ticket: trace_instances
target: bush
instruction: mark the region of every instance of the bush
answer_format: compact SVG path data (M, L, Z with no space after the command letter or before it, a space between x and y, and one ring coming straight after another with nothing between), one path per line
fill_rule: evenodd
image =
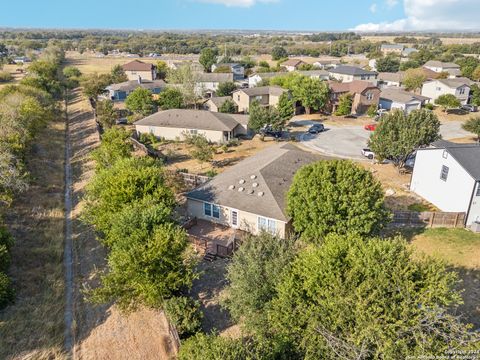
M8 72L2 71L0 71L0 83L5 82L9 82L13 80L13 79L12 75Z
M425 104L424 108L429 110L433 111L435 107L434 106L434 105L430 103L426 103L428 104Z
M13 244L13 238L8 231L5 226L1 226L0 229L0 271L6 271L8 267L10 264L10 250Z
M370 117L375 117L377 114L378 106L376 104L372 104L368 109L367 111L367 115Z
M200 302L187 297L174 297L165 301L163 308L169 320L173 323L180 337L184 338L194 334L200 329L203 315L200 310Z
M4 273L0 271L0 309L4 308L6 306L12 302L14 300L15 294L14 290L13 290L11 281L8 276Z

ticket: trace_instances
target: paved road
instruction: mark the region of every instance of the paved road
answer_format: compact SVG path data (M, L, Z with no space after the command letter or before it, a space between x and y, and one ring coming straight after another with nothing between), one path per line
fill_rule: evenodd
M366 147L371 132L365 130L360 126L335 127L329 126L326 131L317 135L305 134L301 135L300 139L305 146L320 152L337 157L355 159L365 159L361 154L361 150ZM460 122L450 122L442 125L440 131L444 140L464 137L470 134L462 129Z

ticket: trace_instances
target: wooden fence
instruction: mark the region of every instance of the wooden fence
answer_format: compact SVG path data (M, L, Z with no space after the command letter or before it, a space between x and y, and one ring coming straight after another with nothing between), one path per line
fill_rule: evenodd
M450 228L461 228L465 227L465 218L466 214L462 212L420 212L398 211L393 212L393 219L391 225L396 226L428 227L433 228L443 227Z
M196 187L200 185L204 184L210 180L211 178L206 176L194 174L183 172L176 173L182 177L185 184L189 187L195 188Z

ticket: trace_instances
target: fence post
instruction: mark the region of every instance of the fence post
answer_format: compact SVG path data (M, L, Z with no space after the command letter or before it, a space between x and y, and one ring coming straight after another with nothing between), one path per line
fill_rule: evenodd
M431 212L430 215L429 227L432 228L434 223L435 213L436 212Z
M456 228L458 224L459 214L460 213L456 213L455 219L454 222L454 228Z

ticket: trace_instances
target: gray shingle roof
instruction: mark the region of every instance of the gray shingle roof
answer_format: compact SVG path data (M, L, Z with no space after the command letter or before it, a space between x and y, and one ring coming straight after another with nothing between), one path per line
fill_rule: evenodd
M141 84L136 80L132 80L130 81L123 82L121 83L113 84L107 87L108 90L121 91L132 91L139 87L140 87L151 90L152 89L158 88L162 88L166 87L166 83L162 80L146 81L142 80Z
M435 67L447 68L456 69L460 69L460 67L458 64L445 62L438 61L434 60L430 60L424 64L424 66Z
M220 131L231 131L240 124L243 124L248 121L248 115L235 115L219 113L201 110L172 109L170 110L160 111L136 122L135 125L140 125L164 127L183 128Z
M412 93L411 93L399 88L384 88L380 94L380 98L397 102L402 103L408 103L412 101L418 101L422 102L429 99L429 98Z
M437 148L442 148L446 149L451 156L456 159L456 160L476 181L480 181L480 144L458 144L443 140L441 140L431 144Z
M225 82L233 82L234 78L233 77L233 73L200 73L198 76L197 81L200 82L216 82L220 83Z
M376 75L377 73L373 71L364 70L364 69L358 67L345 65L341 65L343 66L338 66L334 69L329 70L331 74L332 73L348 75L360 76L363 75Z
M188 198L209 202L237 209L277 220L288 222L289 218L285 211L286 205L286 195L290 187L294 175L300 167L315 161L322 160L321 156L304 151L291 144L283 144L270 147L257 154L242 161L236 165L215 177L211 181L192 191L187 194ZM241 187L244 191L238 191Z
M221 97L211 97L209 100L213 102L217 107L221 107L226 100L232 100L232 97L230 96L225 96Z
M248 88L237 90L243 92L249 96L271 95L277 96L281 96L284 92L289 91L277 86L261 86L263 87L258 87Z

